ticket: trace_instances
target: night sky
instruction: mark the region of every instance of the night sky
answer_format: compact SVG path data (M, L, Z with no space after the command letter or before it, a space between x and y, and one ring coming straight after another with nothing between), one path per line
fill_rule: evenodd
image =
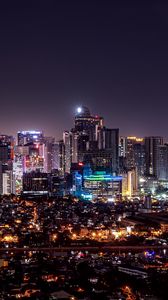
M77 106L81 104L88 106L94 114L104 115L106 125L112 128L119 127L122 135L162 135L168 137L168 5L165 1L143 0L137 1L121 0L75 0L50 0L42 1L34 0L10 1L6 0L0 2L0 133L14 134L17 130L26 129L43 129L47 135L53 135L60 139L63 129L70 129L73 124L73 117Z

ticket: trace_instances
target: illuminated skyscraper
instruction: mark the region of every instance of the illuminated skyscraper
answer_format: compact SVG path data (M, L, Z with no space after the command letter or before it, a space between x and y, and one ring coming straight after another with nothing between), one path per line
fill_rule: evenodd
M119 157L126 157L126 137L120 137L119 142Z
M18 146L22 146L28 143L33 143L37 142L39 143L44 142L44 137L42 131L38 131L35 130L31 131L19 131L17 135L17 142Z
M144 141L139 141L139 142L137 141L134 145L134 158L135 166L137 173L138 177L143 176L144 176L145 172L145 150Z
M78 146L79 133L78 133L74 131L72 131L72 163L77 163L78 161L78 149L79 151Z
M14 193L13 176L13 168L14 150L14 138L11 136L4 135L0 135L0 194L7 194Z
M104 121L102 117L95 115L97 116L92 116L88 108L84 106L82 106L77 109L77 112L75 116L75 131L78 132L82 132L88 135L90 141L95 141L97 138L96 133L97 127L103 127L103 125Z
M58 143L59 147L58 158L58 163L59 167L58 170L59 170L61 175L63 175L65 171L65 147L63 139L62 141L61 139Z
M168 179L168 145L166 144L164 145L159 145L157 151L157 179L160 180L167 181Z
M14 138L11 136L4 135L0 135L0 161L3 163L7 163L9 161L13 160L14 156Z
M15 195L15 187L14 178L12 170L6 170L2 175L2 179L3 179L2 181L3 185L2 185L3 187L2 192L3 194L7 194L8 195L14 193Z
M33 172L29 173L25 173L23 176L23 194L27 196L33 195L34 196L38 195L38 196L42 195L40 196L48 195L49 191L49 177L47 173L36 172Z
M157 175L157 160L158 154L157 156L158 150L158 146L163 145L163 137L156 136L153 136L149 137L145 137L145 153L146 171L146 175L152 176L156 177Z
M104 127L104 121L102 117L92 115L87 107L82 106L77 109L75 117L75 126L69 131L65 131L63 135L64 151L64 172L69 173L70 171L71 163L80 163L78 162L90 163L94 170L98 170L100 169L114 174L118 174L118 164L119 166L118 157L119 129L111 129Z
M71 132L67 131L64 131L63 135L63 139L65 150L65 173L70 173L70 171L72 160L72 136Z
M107 170L114 174L118 174L119 162L119 129L111 129L104 127L101 129L99 129L98 136L98 146L99 152L100 152L102 157L102 161L107 159L108 158L110 159L111 169Z
M24 160L22 155L17 153L15 153L15 155L13 165L13 173L15 184L15 190L16 194L20 194L22 192L23 184L23 168Z
M53 152L54 148L53 147L55 140L53 137L45 137L44 140L44 146L45 144L44 149L44 172L50 173L53 168Z

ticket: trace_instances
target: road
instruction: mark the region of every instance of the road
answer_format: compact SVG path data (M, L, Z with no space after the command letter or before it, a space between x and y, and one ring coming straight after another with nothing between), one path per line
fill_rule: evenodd
M162 245L158 246L156 245L152 246L144 245L140 245L136 246L90 246L77 246L57 247L37 247L17 248L0 248L0 252L26 252L33 251L52 252L60 252L79 251L97 252L112 251L118 251L116 252L123 251L136 251L155 250L159 250L168 249L168 245Z

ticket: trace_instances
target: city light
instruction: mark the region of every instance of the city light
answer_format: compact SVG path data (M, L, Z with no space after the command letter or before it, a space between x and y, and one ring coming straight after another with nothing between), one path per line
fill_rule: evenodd
M82 107L78 107L77 109L77 113L81 113L82 111Z
M74 1L51 1L40 1L39 5L36 1L22 1L22 5L15 5L15 1L1 1L0 20L1 25L0 72L1 117L0 150L0 300L20 299L119 300L168 299L168 198L168 155L167 114L168 105L167 70L167 34L168 30L167 13L168 6L166 1L150 1L107 1Z

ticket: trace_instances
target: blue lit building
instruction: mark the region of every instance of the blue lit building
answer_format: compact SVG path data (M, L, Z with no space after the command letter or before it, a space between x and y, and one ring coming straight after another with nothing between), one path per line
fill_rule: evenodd
M75 171L73 175L73 185L72 190L74 195L78 197L80 197L82 192L83 178L83 176L77 171Z
M89 164L84 165L83 163L75 163L77 164L72 164L71 169L72 182L72 186L71 193L75 196L80 198L84 200L105 199L108 201L117 199L121 199L122 193L122 177L120 176L113 176L104 171L99 171L93 172Z
M92 195L92 199L104 199L102 198L109 200L109 201L115 199L121 199L122 193L122 177L120 176L113 176L103 171L98 171L88 176L84 176L83 181L84 179L83 187L84 185L84 193Z
M72 185L72 194L77 197L81 197L81 195L83 192L83 187L84 177L86 176L90 176L92 173L92 169L91 171L90 165L84 165L84 164L80 162L78 163L73 163L71 166Z

